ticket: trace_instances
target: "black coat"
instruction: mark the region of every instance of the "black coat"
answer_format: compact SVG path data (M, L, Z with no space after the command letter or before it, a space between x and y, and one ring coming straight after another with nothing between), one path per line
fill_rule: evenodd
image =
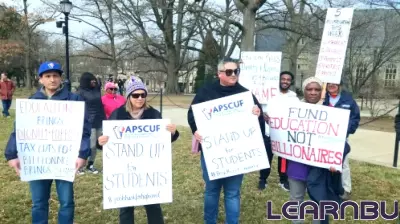
M125 105L122 106L113 111L108 120L131 120L133 119L130 114L130 113L126 111L126 109ZM162 119L161 113L157 110L150 106L149 108L145 109L140 119ZM174 135L171 134L171 142L173 142L177 140L179 136L179 133L177 129Z
M106 118L101 98L101 93L98 88L93 88L89 89L87 88L83 89L81 88L76 92L84 99L85 103L85 106L88 113L88 115L89 121L92 126L92 128L102 128L102 121L107 119Z
M205 85L200 89L199 89L192 102L191 105L217 99L236 94L245 92L250 91L238 83L233 86L224 86L220 85L220 81L218 80L213 83ZM265 134L265 122L263 116L262 117L263 112L261 106L258 101L256 97L252 94L253 98L254 104L260 108L260 115L258 119L259 121L260 127L262 134L265 143L268 138ZM193 134L197 131L197 126L193 114L192 107L190 106L187 116L188 122ZM201 150L201 143L198 148Z

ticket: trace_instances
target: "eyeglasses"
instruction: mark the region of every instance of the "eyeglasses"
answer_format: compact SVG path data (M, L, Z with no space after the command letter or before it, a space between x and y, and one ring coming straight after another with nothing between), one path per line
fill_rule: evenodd
M144 98L148 97L147 96L147 94L145 93L139 93L141 94L137 93L133 93L135 94L131 94L131 97L135 99L138 99L139 97Z
M219 71L221 72L225 72L226 76L232 76L234 73L237 77L240 73L240 69L238 68L236 69L227 69L223 71Z

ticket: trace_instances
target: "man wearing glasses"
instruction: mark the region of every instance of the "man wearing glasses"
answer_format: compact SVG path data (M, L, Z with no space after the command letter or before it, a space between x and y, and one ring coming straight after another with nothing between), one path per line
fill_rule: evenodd
M201 165L203 173L203 178L205 182L204 205L204 219L205 223L217 223L220 193L223 186L224 190L224 194L226 217L225 223L239 223L240 209L240 191L243 178L243 174L210 181L208 174L203 154L201 153ZM218 63L218 80L216 82L204 85L198 90L196 95L193 100L192 105L248 91L248 90L238 83L238 77L240 73L240 69L237 62L230 59L225 59ZM201 142L202 138L198 132L192 109L190 106L188 113L188 122L193 134L197 141ZM265 124L260 107L261 106L253 94L254 105L258 105L253 108L253 114L258 115L260 127L264 137ZM198 148L201 151L201 143ZM236 122L234 119L232 122Z

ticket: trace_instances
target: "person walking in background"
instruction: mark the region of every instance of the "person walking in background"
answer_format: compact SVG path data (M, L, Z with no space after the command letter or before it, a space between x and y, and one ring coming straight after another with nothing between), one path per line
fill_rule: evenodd
M226 214L225 223L234 224L239 223L240 211L240 193L244 175L242 174L214 180L210 180L208 174L203 152L201 154L201 166L205 183L204 202L204 222L207 224L216 224L218 219L218 212L221 189L224 189L225 210ZM238 67L238 63L230 59L226 59L219 62L217 74L218 74L219 80L213 83L207 84L200 88L192 101L191 105L200 103L221 98L248 91L249 90L238 83L238 77L240 73L240 68ZM196 123L192 109L190 105L187 116L188 122L193 134L198 142L202 142L202 138L201 133L198 132ZM255 96L253 96L254 103L253 114L257 116L259 121L263 138L265 135L265 121L261 115L262 111L260 108L261 106ZM201 152L201 145L200 143L199 149Z
M111 82L107 82L105 85L105 93L102 97L102 103L104 108L106 119L108 119L113 111L125 104L126 100L125 97L122 96L118 94L116 94L118 89L118 88L115 84Z
M91 135L90 142L91 154L88 161L86 168L90 173L97 174L98 170L94 166L97 150L97 141L98 137L102 134L102 121L106 119L106 118L101 98L101 91L98 87L97 80L95 76L92 73L86 72L81 75L80 81L80 85L77 92L84 100L86 109L88 112L89 121L91 125ZM80 169L77 174L84 174L84 169Z
M1 75L0 88L0 95L1 95L3 111L2 112L4 117L8 118L9 116L10 118L9 110L11 106L12 102L12 98L15 90L15 85L13 81L9 79L7 73L3 72Z
M126 103L114 111L109 118L109 120L124 120L159 119L163 119L159 111L150 106L146 100L147 98L147 89L145 85L136 77L132 76L127 80L125 84L126 90L125 95L126 99ZM148 224L163 224L164 220L160 204L152 204L150 205L145 205L147 216ZM128 207L120 208L119 221L120 224L130 224L134 223L134 206ZM171 133L171 141L173 142L177 140L179 136L179 133L176 129L176 125L172 124L168 124L167 128ZM107 136L100 136L98 140L101 146L107 144L109 137Z
M279 94L270 100L266 106L263 107L265 108L264 115L264 120L267 122L266 127L266 133L267 137L266 144L267 154L269 159L269 163L272 164L273 155L269 135L269 128L268 124L269 120L268 114L268 110L279 106L280 103L287 102L289 103L295 101L299 101L296 93L290 90L290 88L293 83L294 77L292 73L288 71L284 71L280 73L280 79L279 84L280 90ZM279 182L280 180L279 186L286 191L289 191L289 187L288 178L286 172L287 166L286 159L282 158L283 157L278 157L278 168ZM260 170L260 174L258 188L260 190L264 190L267 186L267 179L270 174L271 168Z
M118 79L118 84L117 82L118 86L120 95L123 95L124 89L124 81L123 83L122 79Z
M360 111L358 106L356 102L353 98L350 93L340 89L340 84L327 83L327 89L325 99L322 105L350 110L349 123L347 133L347 139L350 134L354 134L359 126L360 118ZM352 187L351 182L351 174L350 170L349 159L347 155L343 161L342 179L342 183L344 190L344 194L341 196L343 200L348 200L350 199Z
M41 100L53 100L76 101L82 101L81 97L69 91L66 86L62 85L62 80L61 76L63 72L61 68L61 65L56 62L49 61L41 64L39 68L39 80L43 87L30 97L30 99ZM48 223L49 211L49 201L51 193L51 187L53 180L47 180L40 180L30 181L29 184L32 200L32 224L43 224ZM73 224L74 216L74 210L75 206L74 201L74 197L73 182L61 180L55 180L57 193L60 204L58 215L58 224ZM85 110L84 117L84 122L83 127L75 127L78 129L83 129L81 144L78 157L75 163L76 171L86 163L86 160L90 154L90 124L87 118L87 113ZM10 136L6 147L5 156L8 162L9 166L14 168L18 175L20 171L20 163L18 156L16 137L15 128Z

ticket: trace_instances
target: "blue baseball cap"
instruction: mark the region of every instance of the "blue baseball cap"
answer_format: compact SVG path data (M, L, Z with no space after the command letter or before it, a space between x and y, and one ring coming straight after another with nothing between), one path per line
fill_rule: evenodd
M43 73L49 72L50 71L54 71L60 73L60 76L63 72L61 65L59 63L51 61L46 61L41 64L38 71L38 76L41 77Z

